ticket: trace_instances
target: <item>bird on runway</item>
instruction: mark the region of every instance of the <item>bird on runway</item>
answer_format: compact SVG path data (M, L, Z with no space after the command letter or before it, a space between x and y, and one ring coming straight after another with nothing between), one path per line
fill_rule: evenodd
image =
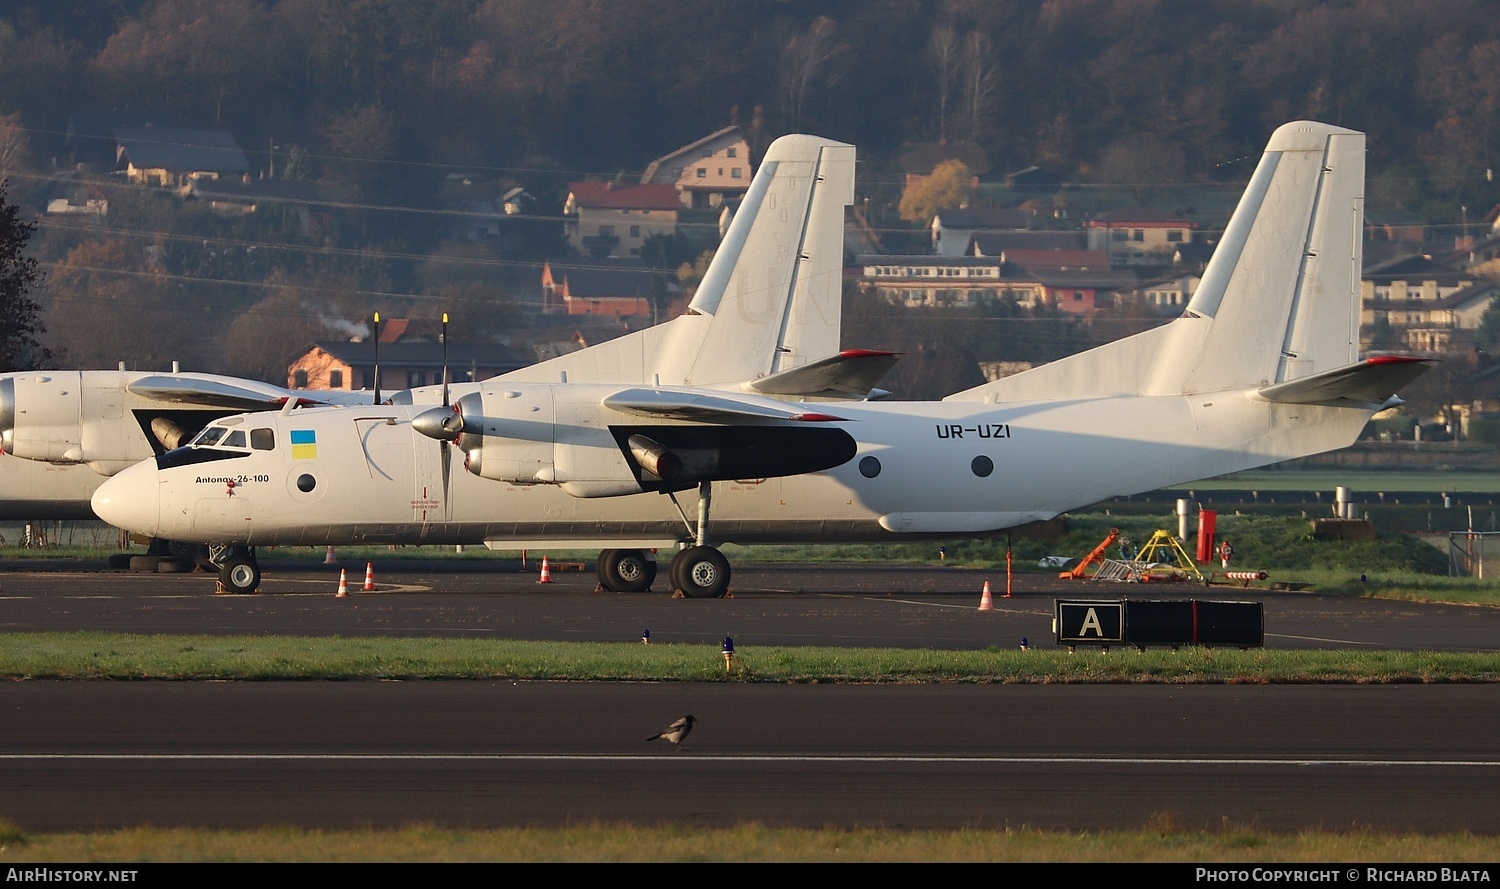
M675 720L666 730L645 739L649 741L664 739L672 743L678 750L682 750L681 744L690 732L695 721L694 715L687 715Z

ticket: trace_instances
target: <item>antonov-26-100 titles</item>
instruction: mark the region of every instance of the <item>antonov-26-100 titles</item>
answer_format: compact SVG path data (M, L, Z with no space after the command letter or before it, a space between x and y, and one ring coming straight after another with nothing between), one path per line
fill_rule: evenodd
M610 590L645 589L655 575L638 560L641 547L689 543L671 562L671 587L692 596L718 596L728 589L729 565L711 542L872 540L987 535L1104 500L1348 446L1375 412L1400 402L1395 393L1430 366L1419 358L1358 356L1364 134L1304 120L1277 128L1184 314L1167 325L932 402L812 402L780 398L856 355L731 385L711 370L757 342L738 332L719 342L681 341L700 372L652 377L648 383L495 380L443 407L307 408L221 419L189 446L128 469L102 486L92 502L101 518L139 532L239 546L395 541L462 542L477 538L499 548L602 541L600 579ZM202 463L233 460L238 474L273 479L228 496L206 496L192 480L206 475ZM730 294L756 294L764 271L750 268L737 287L722 287L689 322L708 324ZM791 262L791 277L820 252L777 246L761 259ZM229 586L254 589L259 570L241 566ZM409 505L425 491L442 504L417 516ZM233 425L251 431L235 448L218 441ZM317 458L297 459L298 437L316 441ZM696 522L676 496L697 490Z

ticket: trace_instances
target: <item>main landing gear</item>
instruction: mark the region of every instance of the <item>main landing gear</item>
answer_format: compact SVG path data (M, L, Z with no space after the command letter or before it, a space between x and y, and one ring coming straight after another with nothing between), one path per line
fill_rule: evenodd
M606 549L599 555L597 572L600 584L608 591L633 593L649 590L657 575L657 562L641 549Z
M696 523L690 521L674 495L670 495L693 535L694 544L678 552L671 562L669 576L673 592L692 598L718 598L728 594L731 572L729 563L720 551L706 543L711 502L711 482L700 482L699 487L698 517ZM613 592L642 592L650 589L657 576L658 564L646 551L639 549L608 549L601 552L597 565L598 580L602 588Z
M236 594L249 594L255 592L262 579L262 573L259 567L254 547L233 546L229 547L210 545L209 550L209 558L212 564L217 566L219 584L224 592Z
M720 551L707 543L711 502L711 482L699 482L698 516L695 534L695 544L680 551L673 559L670 570L670 577L674 591L691 598L720 598L728 593L731 576L730 564ZM683 512L674 495L672 496L673 503Z

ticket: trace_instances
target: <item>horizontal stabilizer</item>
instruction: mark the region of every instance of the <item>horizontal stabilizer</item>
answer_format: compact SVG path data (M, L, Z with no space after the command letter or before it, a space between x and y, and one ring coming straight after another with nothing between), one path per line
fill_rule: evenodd
M760 394L786 396L841 398L868 398L875 386L899 360L899 353L868 350L845 350L836 354L758 379L748 384L747 388Z
M370 404L371 397L368 393L352 392L296 392L275 386L242 379L199 374L174 374L141 377L127 385L127 390L136 396L169 403L205 405L245 411L278 408L290 399L312 404Z
M796 405L765 398L713 394L700 390L632 388L613 393L602 400L605 406L622 412L651 417L726 424L750 421L781 420L822 422L842 419L826 414L807 411Z
M1340 404L1364 406L1384 404L1395 393L1430 369L1434 362L1429 359L1400 356L1379 356L1351 365L1259 389L1257 395L1272 402L1299 404Z

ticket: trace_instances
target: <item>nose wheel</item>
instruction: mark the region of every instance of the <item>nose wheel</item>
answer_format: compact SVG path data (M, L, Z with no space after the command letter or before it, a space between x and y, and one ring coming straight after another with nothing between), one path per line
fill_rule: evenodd
M223 591L235 594L249 594L255 592L263 578L253 548L234 547L225 549L211 548L211 558L218 567L218 579Z

